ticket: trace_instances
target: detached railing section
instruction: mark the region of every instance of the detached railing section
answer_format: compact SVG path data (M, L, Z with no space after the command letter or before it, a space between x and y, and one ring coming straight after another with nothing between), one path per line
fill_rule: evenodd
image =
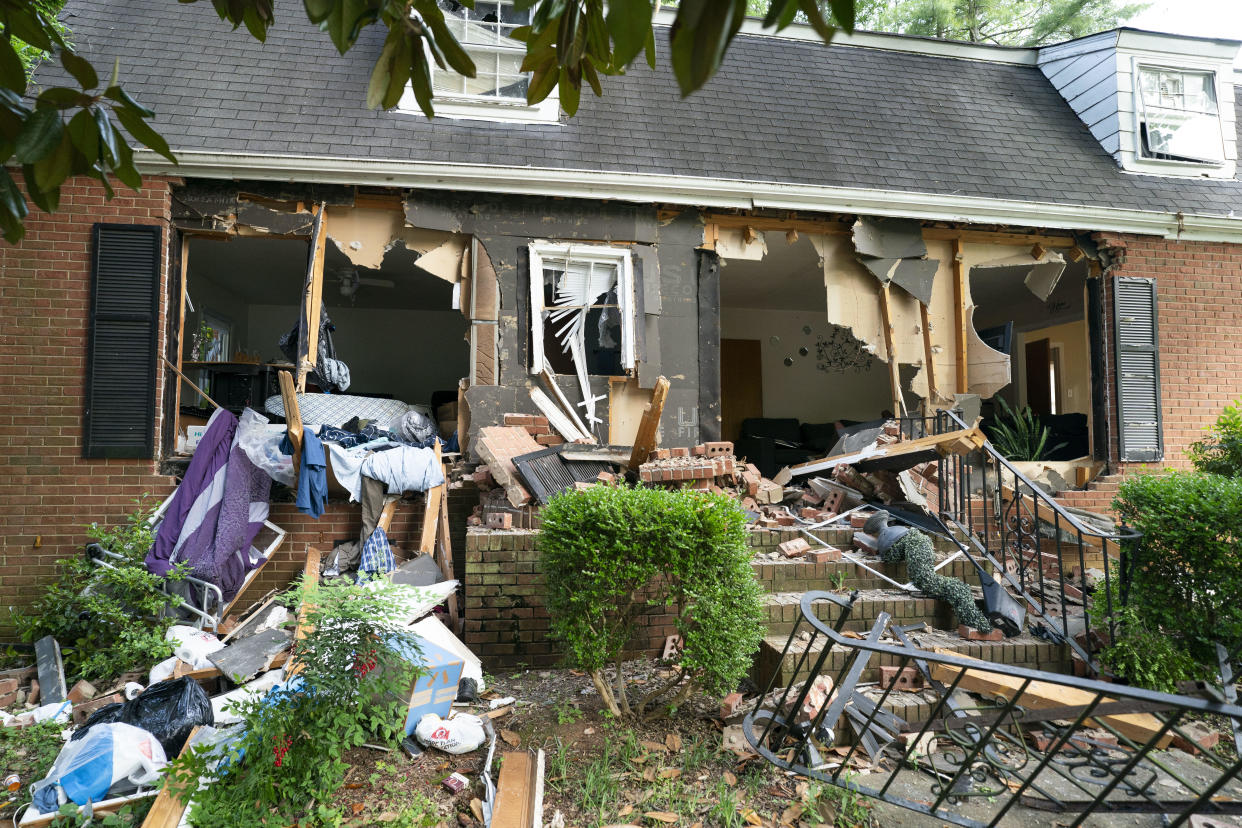
M956 532L959 545L970 544L969 553L984 558L1002 575L1007 586L1026 603L1043 636L1068 644L1093 671L1098 667L1096 654L1108 642L1088 632L1087 613L1091 599L1099 603L1110 623L1109 636L1116 632L1111 627L1114 568L1108 563L1119 563L1125 546L1141 535L1123 527L1110 532L1086 523L1037 486L988 442L976 453L946 456L939 461L938 499L940 518ZM945 433L970 427L954 411L941 411L934 417L934 433Z
M1071 814L1057 823L1077 827L1092 814L1114 812L1166 814L1172 826L1184 825L1192 814L1242 814L1241 759L1205 750L1194 756L1170 745L1193 745L1194 734L1184 726L1208 714L1242 722L1242 708L1219 699L1171 695L919 649L908 630L889 626L889 616L881 612L865 641L841 635L856 596L811 591L802 598L801 616L781 656L797 662L785 687L775 687L775 673L754 711L742 721L746 738L758 753L778 767L961 826L994 826L1018 805ZM882 691L860 687L873 660L895 661L899 670L914 666L927 686L919 692L900 690L896 680ZM813 605L827 600L842 608L834 628L820 622ZM824 678L823 668L835 647L848 653L835 675Z

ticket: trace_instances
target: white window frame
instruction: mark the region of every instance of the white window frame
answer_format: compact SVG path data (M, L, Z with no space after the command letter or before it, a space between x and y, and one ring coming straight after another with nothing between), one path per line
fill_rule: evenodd
M529 244L529 266L531 335L532 349L529 372L539 374L545 367L543 312L546 308L544 304L544 258L563 258L571 262L593 262L617 266L617 298L621 320L621 363L625 371L633 371L636 361L635 332L635 304L633 292L633 263L630 247L536 241Z
M1135 57L1132 64L1132 79L1131 83L1134 119L1134 158L1138 167L1196 170L1210 169L1215 170L1223 168L1229 163L1227 145L1222 118L1224 107L1232 104L1232 100L1226 100L1220 74L1214 66L1186 64L1178 65ZM1216 121L1217 132L1220 142L1220 160L1190 160L1161 158L1146 154L1143 139L1143 129L1147 104L1143 99L1141 84L1141 75L1144 70L1210 75L1217 106Z
M440 71L428 53L434 98L435 116L466 120L480 120L538 124L558 122L560 113L559 100L556 88L541 102L531 105L521 98L510 98L435 90L435 76ZM479 64L479 54L492 58L497 54L510 51L514 54L525 56L523 45L515 41L511 49L501 45L479 43L475 44L461 43L464 50ZM422 115L411 86L407 84L397 107L398 111Z

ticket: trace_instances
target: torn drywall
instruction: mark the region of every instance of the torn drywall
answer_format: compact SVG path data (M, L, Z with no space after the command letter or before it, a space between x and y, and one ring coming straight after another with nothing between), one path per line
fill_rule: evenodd
M890 283L898 285L925 305L930 305L934 278L938 268L938 262L927 258L927 248L922 236L922 227L919 221L910 219L880 218L860 216L852 227L851 233L857 258L884 286Z
M746 227L719 227L716 232L714 249L719 257L727 263L728 259L761 260L767 255L767 246L765 234Z
M1048 301L1066 267L1064 256L1060 252L1050 251L1040 251L1041 255L1037 257L1027 251L999 259L980 262L971 265L971 269L1006 268L1024 269L1026 273L1023 281L1026 287L1042 301Z

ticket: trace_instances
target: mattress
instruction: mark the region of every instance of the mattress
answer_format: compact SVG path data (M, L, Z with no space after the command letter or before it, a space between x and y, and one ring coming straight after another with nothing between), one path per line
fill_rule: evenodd
M353 418L376 421L383 427L411 410L418 410L430 416L430 409L426 406L408 404L399 400L358 396L342 394L302 393L296 395L303 424L321 425L325 424L335 427L340 427ZM279 394L265 400L265 410L270 414L285 417L283 399Z

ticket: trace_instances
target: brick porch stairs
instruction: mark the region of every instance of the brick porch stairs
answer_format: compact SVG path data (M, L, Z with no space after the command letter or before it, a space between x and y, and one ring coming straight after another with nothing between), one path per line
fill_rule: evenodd
M941 647L976 658L1066 673L1072 668L1068 646L1050 644L1027 634L997 642L966 641L958 636L956 620L950 607L943 601L899 590L860 567L848 562L815 564L793 560L773 560L759 556L752 566L766 593L764 599L767 634L755 659L752 677L761 688L775 676L775 687L791 681L803 649L795 647L781 659L785 645L800 616L800 599L807 590L861 591L845 630L862 633L870 629L880 611L889 612L895 624L904 626L924 622L930 629L912 636L925 647ZM940 570L941 574L961 578L971 586L978 582L973 568L965 559L959 559ZM752 543L760 553L773 552L787 533L752 533ZM838 548L849 549L853 530L847 529L817 530L817 535ZM905 563L871 565L899 582L908 579ZM896 666L897 660L876 656L861 680L876 681L879 666ZM838 608L826 602L817 606L820 618L830 625L836 621ZM825 663L825 672L835 674L848 654L841 651L832 653ZM956 548L945 538L934 539L938 553L948 553ZM821 636L806 663L812 663L822 644ZM805 665L796 678L806 678Z
M1112 516L1111 502L1116 495L1120 484L1125 476L1117 474L1099 476L1084 490L1069 490L1055 494L1055 499L1063 505L1108 516Z

